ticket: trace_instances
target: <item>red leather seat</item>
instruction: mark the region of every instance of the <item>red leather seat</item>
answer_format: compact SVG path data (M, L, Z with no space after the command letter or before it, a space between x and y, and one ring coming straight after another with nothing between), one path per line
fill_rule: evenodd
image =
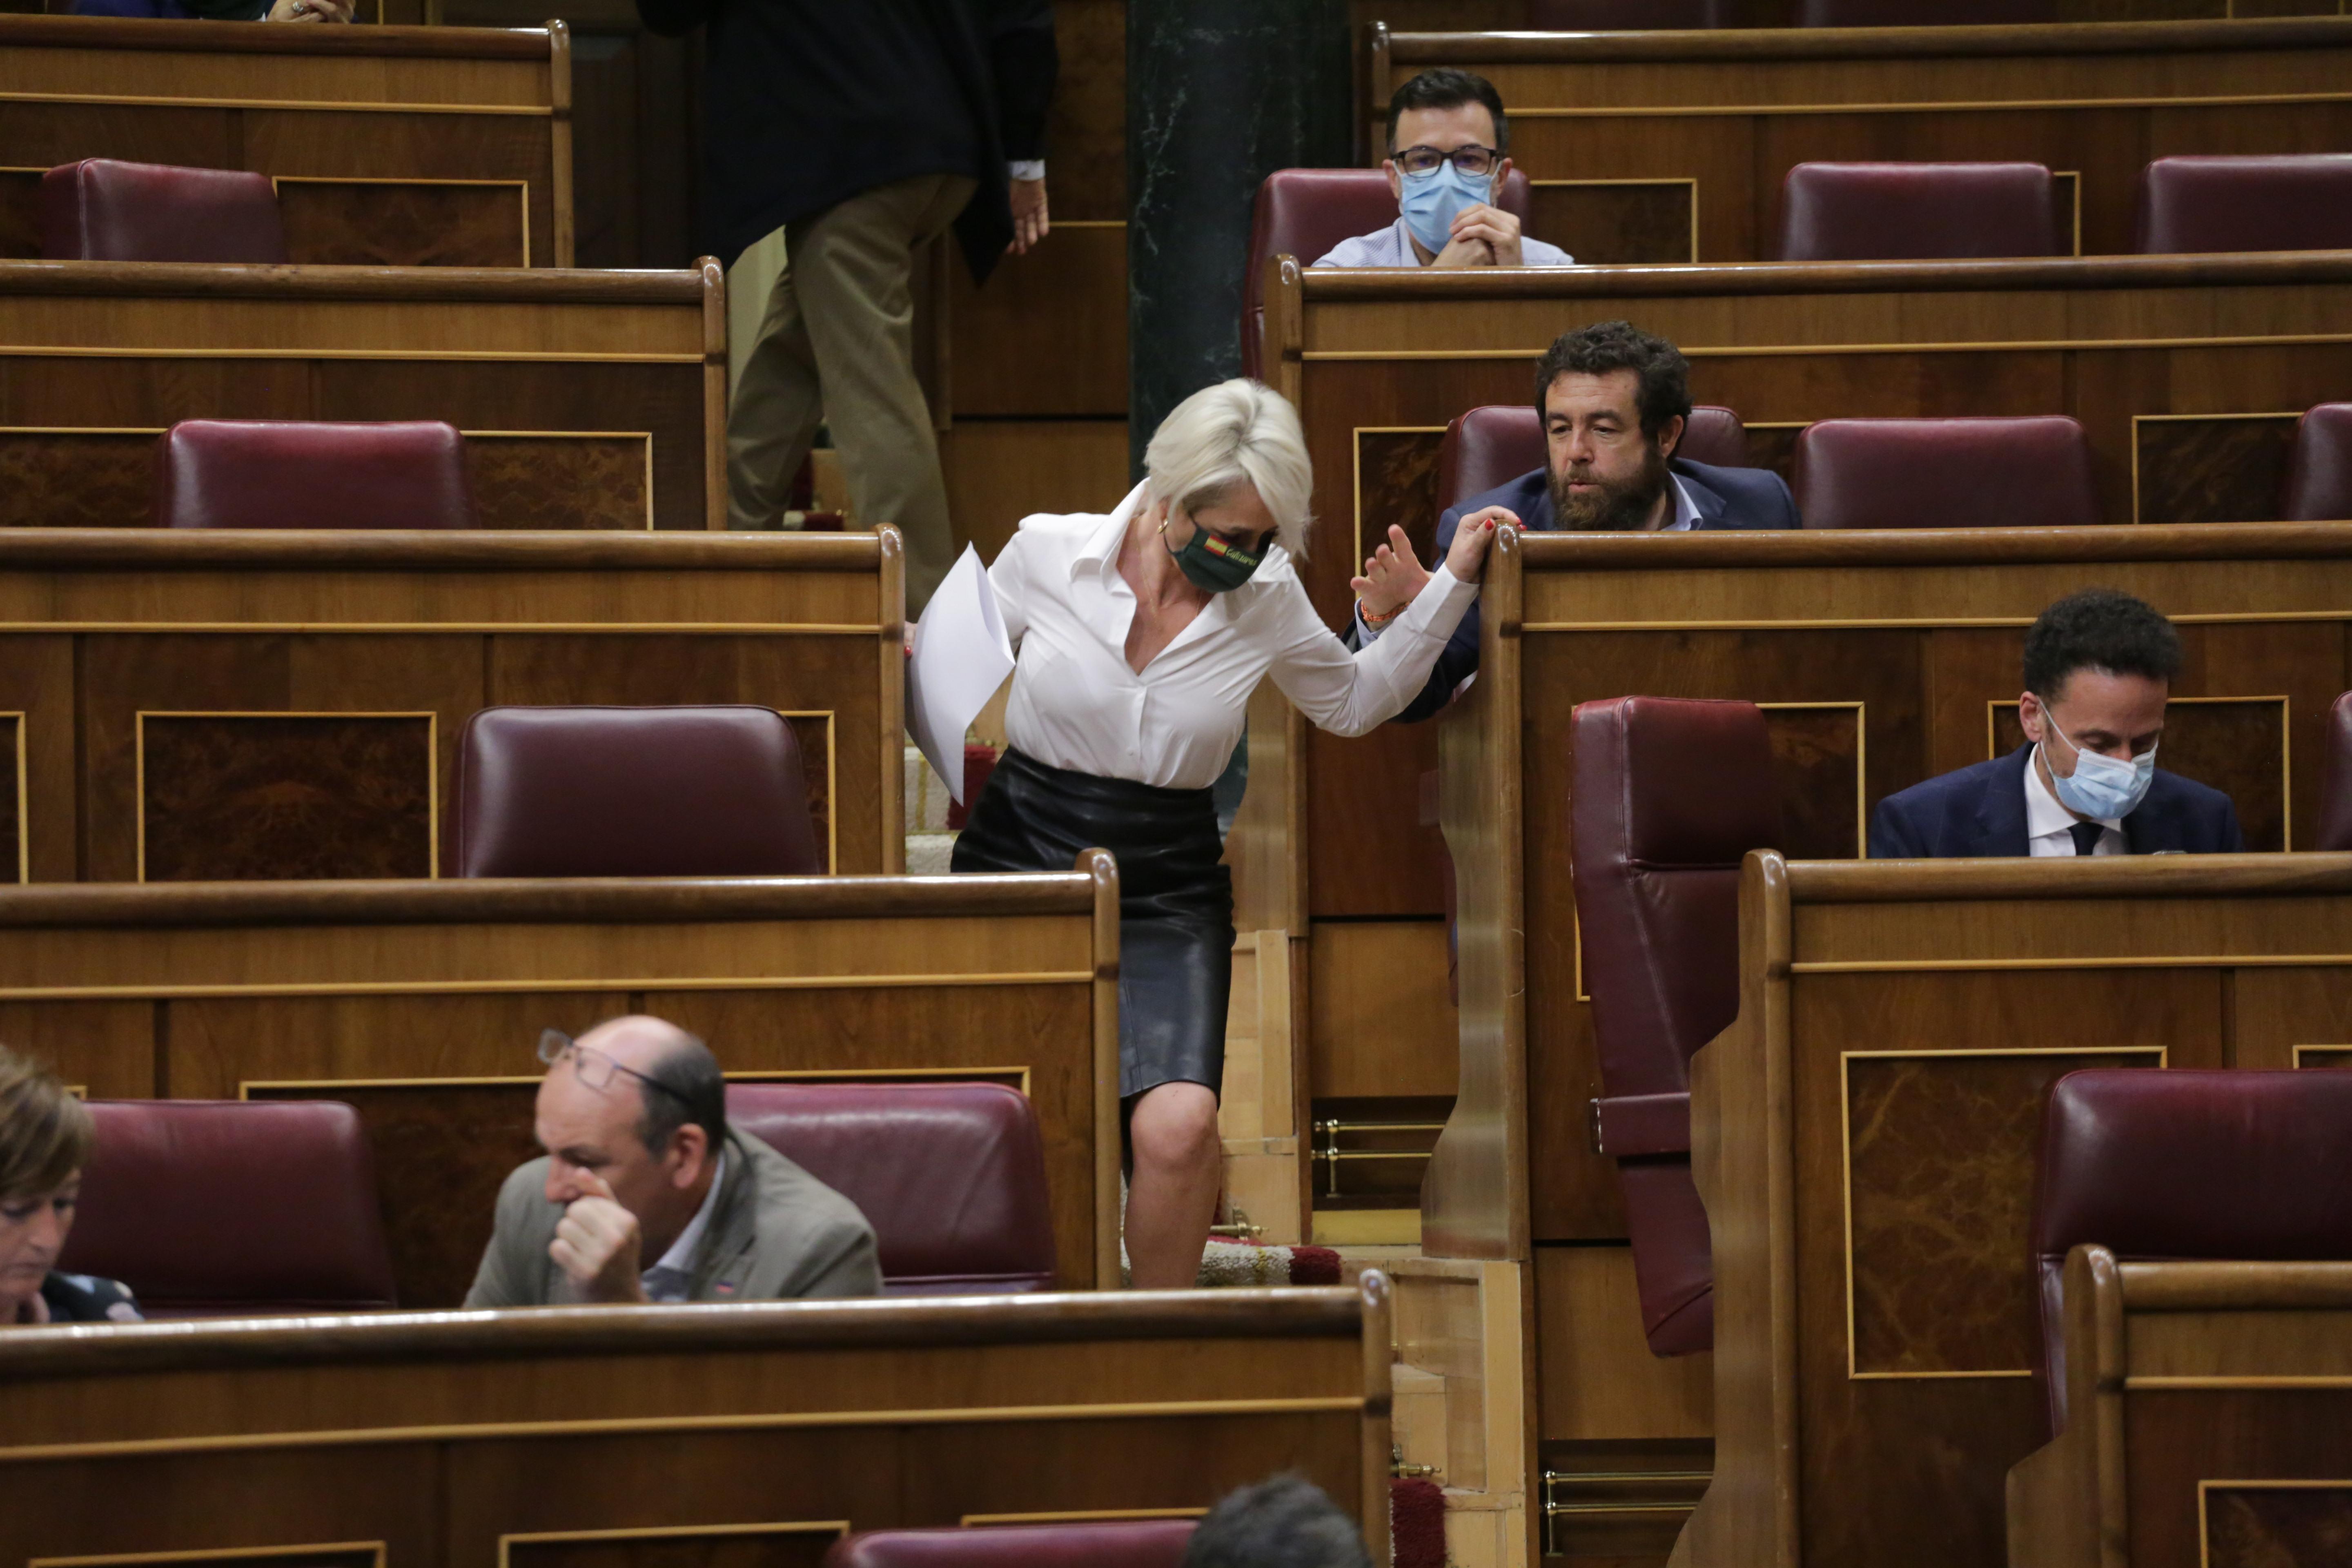
M2135 225L2135 250L2142 254L2234 252L2352 248L2352 153L2236 156L2176 156L2154 160L2142 171Z
M463 436L451 426L437 422L343 424L284 421L181 421L157 439L154 508L158 526L189 528L465 529L476 524Z
M2292 444L2280 514L2286 521L2352 521L2352 403L2334 403L2311 407L2299 419Z
M2344 1155L2352 1140L2352 1072L2107 1069L2071 1072L2053 1086L2044 1111L2032 1226L2042 1332L2042 1376L2053 1435L2066 1421L2062 1322L2063 1262L2069 1249L2079 1243L2103 1246L2123 1259L2269 1261L2352 1261L2352 1164Z
M1174 1520L1077 1521L1063 1523L874 1531L849 1536L828 1550L821 1568L1180 1568L1196 1521Z
M1708 1350L1712 1342L1711 1234L1690 1170L1689 1058L1738 1016L1738 895L1741 859L1748 849L1775 846L1781 831L1770 741L1759 709L1745 702L1630 697L1579 705L1572 714L1572 876L1604 1093L1593 1108L1601 1151L1618 1163L1648 1345L1659 1356Z
M817 875L827 869L807 808L801 752L789 723L772 709L732 705L699 707L491 707L476 711L460 738L453 865L458 877L735 877Z
M1778 255L1788 261L1973 258L2052 256L2062 253L2053 212L2050 170L2030 163L1796 163L1784 177Z
M730 1123L761 1139L857 1205L876 1231L886 1294L957 1294L1054 1289L1056 1258L1041 1138L1031 1101L1009 1086L985 1082L940 1083L738 1083L727 1090Z
M2009 418L1833 419L1815 423L1801 432L1795 446L1793 491L1806 529L1885 529L2087 526L2101 522L2087 438L2082 426L2067 416Z
M2323 852L2352 851L2352 690L2336 698L2328 716L2320 820L2311 848Z
M1881 26L1945 25L2013 25L2053 22L2059 20L2058 0L1801 0L1796 25L1802 26Z
M289 260L276 194L268 175L249 172L180 167L93 159L50 168L42 177L39 228L42 258L52 260L284 264Z
M1530 0L1528 26L1541 31L1710 29L1732 26L1730 0Z
M124 1100L90 1103L97 1142L84 1174L75 1225L58 1261L59 1268L120 1279L130 1287L148 1316L193 1317L261 1311L361 1310L395 1306L394 1284L369 1145L359 1115L350 1105L330 1101Z
M1400 210L1381 169L1289 169L1274 171L1261 184L1255 201L1248 267L1244 279L1242 329L1244 374L1262 379L1261 352L1264 271L1267 260L1287 253L1307 267L1348 237L1370 234L1397 223ZM1525 174L1515 169L1507 180L1499 205L1526 224L1529 215L1529 187Z
M1479 405L1452 420L1440 447L1439 505L1442 510L1547 464L1549 452L1535 408L1528 405ZM1737 413L1727 408L1698 405L1693 408L1675 456L1714 466L1745 467L1745 429Z

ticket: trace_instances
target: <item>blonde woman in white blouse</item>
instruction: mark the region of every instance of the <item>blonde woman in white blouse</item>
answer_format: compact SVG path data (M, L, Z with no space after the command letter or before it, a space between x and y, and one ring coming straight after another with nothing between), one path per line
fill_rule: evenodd
M1471 601L1495 530L1518 521L1502 508L1465 519L1445 562L1367 648L1352 653L1316 614L1293 563L1305 555L1312 472L1295 411L1265 385L1237 379L1196 393L1170 414L1146 450L1147 479L1108 514L1037 515L1025 520L989 572L1018 655L1005 724L1010 743L953 852L956 871L1063 870L1087 847L1108 847L1118 860L1121 892L1121 1085L1132 1167L1124 1234L1135 1288L1185 1289L1194 1283L1222 1179L1217 1110L1234 937L1231 890L1210 791L1240 741L1251 693L1268 674L1308 719L1336 734L1360 735L1399 712L1418 691ZM1383 578L1393 557L1386 547L1366 571Z

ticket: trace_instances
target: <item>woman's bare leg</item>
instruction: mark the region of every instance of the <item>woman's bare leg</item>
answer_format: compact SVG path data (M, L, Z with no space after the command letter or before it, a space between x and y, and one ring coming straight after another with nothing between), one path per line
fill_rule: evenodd
M1178 1081L1157 1085L1138 1099L1130 1120L1129 1133L1133 1160L1124 1232L1134 1289L1189 1289L1194 1287L1221 1186L1222 1157L1215 1094L1200 1084Z

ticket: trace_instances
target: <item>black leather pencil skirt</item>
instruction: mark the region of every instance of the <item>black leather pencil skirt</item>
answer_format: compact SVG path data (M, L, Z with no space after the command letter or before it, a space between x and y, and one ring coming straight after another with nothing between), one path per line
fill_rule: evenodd
M1079 853L1089 847L1108 848L1118 859L1120 890L1120 978L1121 1097L1128 1100L1166 1081L1189 1081L1220 1090L1234 936L1230 873L1220 862L1222 847L1211 791L1165 788L1056 768L1009 750L996 765L953 849L955 872L1068 871Z

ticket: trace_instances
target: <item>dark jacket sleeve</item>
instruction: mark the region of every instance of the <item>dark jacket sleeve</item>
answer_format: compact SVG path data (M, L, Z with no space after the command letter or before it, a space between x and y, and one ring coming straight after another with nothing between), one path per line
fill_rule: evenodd
M1907 815L1895 809L1900 797L1892 795L1881 801L1873 812L1868 833L1868 856L1874 859L1905 859L1931 858L1930 852L1915 830L1915 824Z
M982 21L997 102L1003 155L1008 162L1045 158L1046 121L1059 69L1051 0L982 0Z

